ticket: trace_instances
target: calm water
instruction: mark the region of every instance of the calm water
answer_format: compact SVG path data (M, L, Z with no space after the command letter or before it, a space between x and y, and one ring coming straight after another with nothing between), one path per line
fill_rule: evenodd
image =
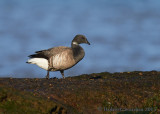
M83 34L87 37L91 44L90 46L83 44L82 46L86 52L85 58L78 64L74 67L64 72L66 76L70 76L88 73L105 72L103 71L114 72L118 72L140 70L144 71L153 70L160 70L160 1L158 0L86 0L78 0L80 1L72 0L26 0L0 0L0 60L1 58L0 67L0 76L24 77L43 77L46 75L46 71L34 65L30 65L25 63L28 59L28 55L32 54L36 51L56 46L70 46L71 41L76 34ZM51 73L51 76L61 77L60 72Z

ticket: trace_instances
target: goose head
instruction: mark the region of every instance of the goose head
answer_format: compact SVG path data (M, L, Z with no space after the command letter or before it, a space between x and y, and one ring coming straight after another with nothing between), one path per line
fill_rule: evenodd
M72 41L72 44L77 45L84 43L90 45L90 44L87 39L84 35L76 35Z

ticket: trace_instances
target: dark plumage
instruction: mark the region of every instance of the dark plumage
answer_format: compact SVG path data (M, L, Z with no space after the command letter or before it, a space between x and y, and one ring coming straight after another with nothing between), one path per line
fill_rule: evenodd
M60 71L64 79L64 70L68 69L72 67L76 64L81 60L82 60L85 54L83 48L78 44L85 43L89 45L91 45L90 44L87 39L84 35L76 35L72 41L71 46L72 47L63 47L65 46L54 47L46 50L36 51L35 54L29 55L30 59L26 62L30 64L35 64L44 69L47 70L47 74L46 78L49 78L49 71Z

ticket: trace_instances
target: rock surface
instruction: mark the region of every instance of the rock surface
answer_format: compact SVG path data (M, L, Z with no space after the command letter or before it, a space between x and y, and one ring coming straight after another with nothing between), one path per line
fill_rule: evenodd
M143 72L139 71L133 71L135 72L130 72L110 73L106 72L80 75L81 76L68 77L65 79L61 79L53 78L48 80L43 78L0 78L0 103L1 101L0 108L0 112L9 112L5 106L6 102L13 101L17 99L25 99L24 101L28 99L27 95L32 96L36 103L40 100L36 100L39 99L43 100L38 104L44 104L44 106L41 105L37 106L42 108L43 113L49 113L54 112L64 113L100 113L110 111L120 112L121 111L145 111L152 112L156 111L156 112L160 111L160 72L154 71ZM18 98L14 97L14 92L11 95L11 91L16 91L22 98L18 97ZM47 107L44 111L43 107ZM19 100L20 102L24 100ZM22 107L24 111L24 109L26 108ZM36 108L36 106L32 108ZM13 111L17 109L15 108ZM11 98L13 97L16 99Z

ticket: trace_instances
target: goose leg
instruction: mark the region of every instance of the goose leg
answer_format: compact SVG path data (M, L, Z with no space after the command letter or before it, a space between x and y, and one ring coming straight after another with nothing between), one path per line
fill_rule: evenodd
M47 71L46 79L49 79L49 71Z
M49 79L49 71L51 71L51 58L49 58L48 61L48 68L47 72L46 79Z
M64 70L60 70L61 74L63 78L64 79L65 79L64 74Z

